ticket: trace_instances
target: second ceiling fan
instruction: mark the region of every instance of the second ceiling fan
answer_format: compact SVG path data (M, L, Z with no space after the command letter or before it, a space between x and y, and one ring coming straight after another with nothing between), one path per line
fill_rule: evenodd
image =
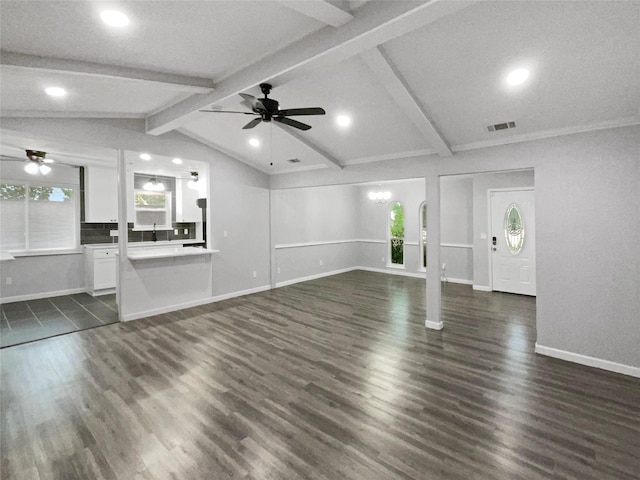
M287 117L294 116L325 115L326 113L324 109L319 107L286 109L280 110L278 101L268 98L268 96L272 88L272 84L262 83L260 87L265 98L257 98L251 95L242 93L238 94L245 100L241 102L251 108L252 112L231 111L217 110L200 110L201 112L216 113L234 113L258 116L243 127L243 129L249 129L253 128L262 122L268 122L273 121L288 125L301 130L309 130L311 126Z

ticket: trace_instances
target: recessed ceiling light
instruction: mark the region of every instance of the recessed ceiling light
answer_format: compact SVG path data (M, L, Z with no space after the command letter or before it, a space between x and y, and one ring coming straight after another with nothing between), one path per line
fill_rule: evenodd
M173 158L172 162L179 165L183 163L182 159L178 158Z
M349 126L351 122L351 118L349 116L343 115L339 115L336 119L336 123L340 126L344 127Z
M101 12L100 16L104 23L110 26L115 27L126 27L129 23L129 18L123 13L119 11L113 10L108 10Z
M529 70L522 68L511 71L507 77L507 83L512 86L520 85L526 81L529 75Z
M259 147L260 145L260 141L256 138L253 138L249 139L249 144L254 147Z
M49 88L45 88L45 92L49 95L55 97L61 97L66 95L66 91L63 88L59 87L47 87Z
M139 158L146 161L151 160L151 156L150 155L146 153L143 153L139 155Z

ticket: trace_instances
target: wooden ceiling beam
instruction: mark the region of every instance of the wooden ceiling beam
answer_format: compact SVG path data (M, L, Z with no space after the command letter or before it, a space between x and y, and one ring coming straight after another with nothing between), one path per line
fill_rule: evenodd
M422 106L399 74L389 62L378 46L365 52L360 55L372 72L403 112L412 122L426 139L430 146L434 148L441 157L447 157L452 156L452 152L446 141L437 130Z
M278 0L279 3L308 17L312 18L325 24L337 28L351 21L354 17L352 14L325 0L307 0L303 1L297 0Z
M291 45L247 67L217 84L215 89L212 93L195 95L147 117L147 133L158 135L176 128L182 125L199 110L233 97L263 82L268 82L276 86L324 67L339 62L424 26L467 7L475 2L462 0L454 1L430 0L421 3L409 2L371 2L366 4L354 14L353 20L338 28L327 27L298 41Z

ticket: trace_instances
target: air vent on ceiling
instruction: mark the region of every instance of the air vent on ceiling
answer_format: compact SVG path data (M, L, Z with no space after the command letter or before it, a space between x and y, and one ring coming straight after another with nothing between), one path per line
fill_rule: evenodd
M511 121L512 122L508 122L491 125L487 126L488 131L491 132L508 129L515 128L516 126L515 122Z
M288 160L289 163L301 163L301 160L300 160L296 158L293 158Z

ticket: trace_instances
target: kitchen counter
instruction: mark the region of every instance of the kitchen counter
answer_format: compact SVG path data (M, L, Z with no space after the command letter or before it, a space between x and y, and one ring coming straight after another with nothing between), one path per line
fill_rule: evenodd
M171 246L173 247L158 248L136 248L128 252L127 257L131 260L140 260L177 257L199 255L208 255L219 252L219 250L215 250L196 247L183 247Z
M0 251L0 261L5 261L14 260L14 256L10 253L7 251Z

